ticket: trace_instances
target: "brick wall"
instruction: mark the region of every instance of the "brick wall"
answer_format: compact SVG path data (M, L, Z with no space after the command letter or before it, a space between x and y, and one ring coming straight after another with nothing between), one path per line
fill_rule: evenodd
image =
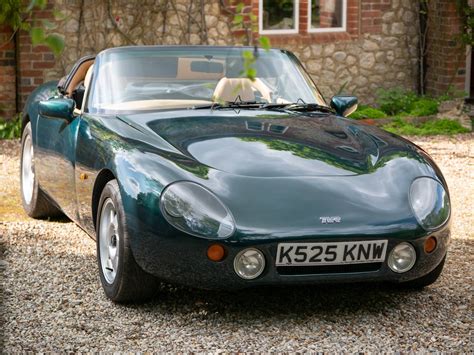
M436 1L429 1L428 20L428 34L427 43L428 49L426 62L427 66L426 87L427 93L431 95L441 95L447 92L450 87L459 90L465 90L466 60L466 47L460 42L461 26L461 19L455 1L451 0L438 0Z
M55 65L55 57L48 47L44 45L39 45L33 46L27 32L21 32L19 40L20 44L19 63L19 67L18 69L20 78L19 83L19 96L20 108L22 109L25 102L29 94L39 85L45 81L45 71L54 67Z
M16 112L16 86L15 82L16 78L15 71L15 44L13 40L13 31L9 28L5 26L1 26L0 29L0 48L0 118L11 118Z
M374 34L381 33L382 29L382 17L385 11L391 8L391 0L361 0L361 32L366 33L370 33Z
M358 95L363 102L371 103L378 88L400 87L415 89L417 81L417 15L415 3L410 0L347 0L346 30L339 32L308 32L308 0L299 0L299 26L297 34L268 35L273 46L291 50L299 57L326 96L333 95L345 82L348 93ZM48 8L36 13L36 18L53 20L52 7L56 6L67 15L66 20L55 29L66 37L66 49L60 58L55 58L46 46L32 46L28 33L18 33L18 52L13 41L0 48L0 117L10 118L17 108L16 101L20 110L31 91L46 80L57 79L71 68L74 61L84 55L96 53L105 48L129 44L122 35L117 32L107 15L109 4L106 0L99 0L95 7L83 6L79 0L50 0ZM465 56L464 49L455 39L460 30L459 17L453 0L434 0L429 2L435 16L431 16L429 40L428 69L426 84L429 94L443 94L451 84L460 89L464 87ZM152 44L182 44L184 36L180 32L180 20L176 14L169 12L166 26L160 27L156 19L143 22L143 18L157 16L154 4L143 6L143 14L135 14L130 9L124 10L128 0L115 0L110 10L112 18L120 18L119 27L137 43ZM231 30L232 13L238 0L206 0L207 43L221 45L239 43L239 39L232 35ZM259 0L242 0L246 6L244 11L259 17ZM5 43L12 34L11 30L0 26L0 44ZM202 38L197 32L190 35L188 44L199 44ZM188 0L175 0L178 7L185 8L189 4ZM259 38L258 30L254 29L253 38ZM234 35L244 33L235 30ZM15 72L19 76L15 82ZM164 32L159 28L167 28Z
M347 27L345 32L313 33L308 32L308 0L299 0L299 30L297 34L277 34L266 35L271 41L272 45L277 46L283 46L289 43L293 45L303 44L324 43L328 43L342 41L346 41L358 38L360 33L359 3L361 4L368 0L347 0ZM254 15L258 18L259 14L259 0L252 0L252 10ZM379 3L382 1L386 1L390 2L392 0L370 0L371 1ZM258 32L254 32L254 36L258 37ZM380 22L381 20L381 14L378 14Z
M15 35L19 38L14 39L12 29L2 25L0 28L0 44L5 44L0 49L0 118L11 119L15 114L17 110L22 110L29 94L39 85L45 82L46 72L56 65L56 60L53 54L47 46L43 45L32 45L29 34L22 30ZM54 22L53 9L53 5L50 3L46 9L35 13L35 19L46 19Z

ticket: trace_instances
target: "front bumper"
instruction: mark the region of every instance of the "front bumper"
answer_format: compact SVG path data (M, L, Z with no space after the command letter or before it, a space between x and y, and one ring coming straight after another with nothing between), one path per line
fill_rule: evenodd
M223 289L228 290L267 285L315 284L322 283L377 282L392 282L396 283L408 281L422 277L438 266L446 254L450 235L449 226L445 226L442 230L412 239L403 238L377 237L342 238L316 237L312 239L298 240L291 237L291 242L331 242L365 240L388 239L388 246L385 261L376 265L364 268L362 264L357 264L352 268L347 265L341 268L328 268L319 270L318 266L304 269L300 266L280 268L275 266L275 261L278 243L290 240L272 241L238 242L224 241L220 243L226 248L226 258L220 262L210 261L207 257L207 248L216 242L181 234L162 236L151 233L142 233L139 242L132 243L132 250L137 263L147 272L154 275L164 281L204 289ZM259 277L253 280L243 280L235 273L233 264L235 256L242 250L249 247L260 249L264 253L266 261L265 269ZM412 269L405 273L396 273L391 270L386 263L389 254L395 245L403 241L410 242L415 248L417 255L416 262ZM435 236L437 240L437 247L431 254L424 253L424 241L430 236Z

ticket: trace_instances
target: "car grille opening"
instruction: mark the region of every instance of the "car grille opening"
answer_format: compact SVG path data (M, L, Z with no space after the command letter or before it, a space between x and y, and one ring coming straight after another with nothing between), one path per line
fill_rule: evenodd
M348 273L369 272L378 271L383 264L379 262L377 263L347 264L343 265L329 265L307 266L276 266L277 272L281 275L296 275L319 274L327 274Z

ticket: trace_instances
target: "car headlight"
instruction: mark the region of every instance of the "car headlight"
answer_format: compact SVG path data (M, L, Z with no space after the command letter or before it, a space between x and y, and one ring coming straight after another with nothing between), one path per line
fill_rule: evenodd
M409 271L414 265L416 261L416 252L413 246L406 242L402 242L393 248L389 255L388 261L388 265L393 272L399 273L403 273Z
M248 280L257 278L263 271L265 267L265 258L263 254L260 250L253 248L248 248L238 253L234 260L234 269L238 276L244 279Z
M427 230L433 230L443 225L448 219L450 215L450 203L448 195L443 186L437 181L428 177L422 177L414 180L410 188L409 198L411 207L414 214L420 225Z
M230 212L218 198L208 190L200 185L192 182L182 181L171 184L163 190L160 201L163 214L169 223L181 231L200 237L217 239L226 238L232 235L235 229L235 224L232 216Z

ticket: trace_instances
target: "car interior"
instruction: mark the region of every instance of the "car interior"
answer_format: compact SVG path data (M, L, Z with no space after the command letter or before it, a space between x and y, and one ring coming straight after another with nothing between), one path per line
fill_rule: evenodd
M229 70L224 61L219 59L205 60L201 58L159 58L160 62L149 60L150 68L135 68L131 66L125 66L126 70L122 72L120 77L109 78L112 86L116 88L120 86L123 93L122 97L112 103L103 103L100 108L107 110L144 110L180 108L206 104L241 101L246 102L272 102L274 94L270 86L261 78L251 79L239 77L240 72ZM85 109L85 100L91 81L94 64L94 57L76 65L64 91L65 96L72 98L76 103L75 113L78 114ZM286 103L285 99L279 98L275 102ZM155 76L143 75L147 71ZM163 69L156 66L160 63ZM102 66L110 65L106 63Z
M75 113L78 114L82 111L87 88L89 85L92 75L94 59L92 59L83 61L75 65L71 72L67 78L61 80L58 86L65 96L70 98L74 100L76 104ZM65 87L62 85L66 85Z

